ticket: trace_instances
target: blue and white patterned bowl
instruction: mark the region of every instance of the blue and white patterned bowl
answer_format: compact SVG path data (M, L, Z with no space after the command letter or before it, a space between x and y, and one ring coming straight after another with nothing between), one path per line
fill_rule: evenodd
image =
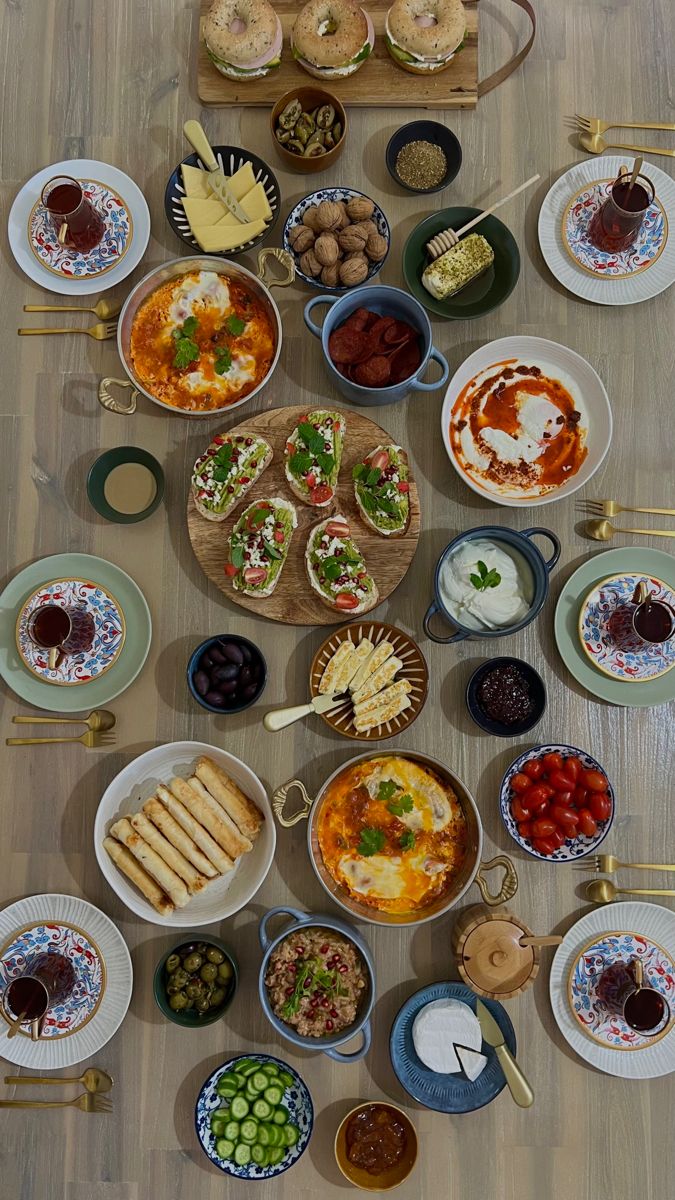
M609 818L599 825L596 835L591 838L578 834L575 838L566 840L564 844L550 855L542 855L525 839L520 836L517 823L511 812L511 802L510 785L512 777L522 770L525 763L534 758L540 758L549 753L559 752L563 757L576 756L581 760L585 768L599 771L607 775L603 767L589 754L572 746L561 744L547 744L533 747L522 754L509 766L504 775L500 787L500 814L506 830L517 844L531 856L548 863L557 863L568 862L581 858L595 851L604 840L613 823L615 811L615 794L609 778L607 792L611 802L611 812Z
M73 579L59 579L44 584L26 600L18 616L16 628L16 644L22 662L31 673L45 682L61 686L71 686L85 684L105 673L117 660L125 643L126 625L122 608L111 593L95 582ZM89 649L64 656L55 669L49 666L49 651L36 645L29 636L28 629L32 612L46 604L55 604L65 607L84 607L93 617L95 628L94 641Z
M633 572L607 577L594 586L585 598L580 608L578 628L582 649L596 668L603 673L624 682L642 682L657 678L666 673L675 665L675 637L664 643L649 643L642 640L632 626L633 607L632 598L639 583L645 582L655 598L675 608L675 592L660 579Z
M313 1106L309 1090L297 1072L288 1064L270 1055L253 1053L234 1057L215 1070L202 1086L197 1100L195 1112L195 1126L200 1143L207 1156L214 1165L224 1172L239 1179L260 1180L270 1179L283 1173L297 1162L307 1147L312 1133L314 1118ZM252 1062L271 1063L293 1076L294 1084L285 1090L282 1103L288 1109L292 1122L300 1129L300 1136L295 1146L289 1147L286 1155L280 1163L274 1165L260 1166L252 1162L241 1167L232 1160L223 1160L217 1154L215 1148L216 1138L210 1127L211 1114L224 1102L215 1089L222 1074L236 1069L237 1063L244 1058Z
M304 214L307 209L324 201L336 202L341 201L347 202L354 198L372 199L361 192L351 188L333 187L318 190L304 197L291 211L285 222L282 235L284 248L293 255L296 263L296 277L312 287L327 293L342 294L355 289L351 287L330 287L323 283L319 277L315 278L302 272L299 266L300 256L294 252L289 239L290 230L301 223ZM380 272L386 261L391 243L391 233L387 219L380 207L373 200L374 210L371 219L376 223L378 231L387 241L387 252L381 261L370 264L367 277L360 286L367 284Z

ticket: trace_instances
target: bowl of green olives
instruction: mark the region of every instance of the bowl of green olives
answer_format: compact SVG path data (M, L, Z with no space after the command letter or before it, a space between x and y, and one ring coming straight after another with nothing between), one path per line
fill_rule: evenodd
M300 86L286 93L276 102L271 112L271 132L279 157L288 169L301 173L314 173L322 171L333 165L344 149L347 127L347 119L345 109L337 97L317 86Z
M221 1017L231 1003L238 983L238 970L235 958L222 941L210 936L207 942L194 935L173 948L160 959L155 972L153 988L156 1003L165 1016L178 1025L192 1028L210 1024Z

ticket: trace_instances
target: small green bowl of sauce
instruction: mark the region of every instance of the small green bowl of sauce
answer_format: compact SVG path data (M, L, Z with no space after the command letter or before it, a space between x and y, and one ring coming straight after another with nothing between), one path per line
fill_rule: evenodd
M121 524L135 523L146 519L154 513L162 501L164 490L164 473L161 465L150 453L140 447L122 446L104 452L92 465L87 476L87 492L89 500L95 510L106 520Z

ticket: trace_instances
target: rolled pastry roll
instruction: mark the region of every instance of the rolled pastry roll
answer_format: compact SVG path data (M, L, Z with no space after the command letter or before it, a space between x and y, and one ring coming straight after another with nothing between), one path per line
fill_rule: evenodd
M128 815L115 823L109 831L112 836L125 845L151 876L157 881L176 907L182 908L188 903L189 893L183 881L143 839L132 826Z
M155 827L143 813L136 813L131 818L131 825L145 841L186 884L190 893L195 894L201 891L206 885L207 879L197 871L192 865Z
M157 795L170 814L210 860L220 874L225 874L233 868L233 861L176 797L166 787L158 786Z
M202 799L211 812L215 819L224 824L230 836L233 847L227 851L234 857L238 857L242 854L249 852L252 848L252 841L243 835L237 826L228 814L214 799L197 777L193 776L189 781L189 785Z
M155 881L139 864L131 853L117 841L110 837L106 837L103 841L103 846L113 862L124 875L130 880L161 915L167 916L174 912L174 906Z
M238 827L243 835L253 840L257 835L263 820L263 815L254 803L240 790L236 784L214 761L207 757L203 757L198 760L195 773L213 797L225 810Z
M204 876L208 878L213 878L217 876L218 872L206 855L200 850L194 841L162 804L160 800L155 797L147 801L143 807L143 812L156 827L179 852Z

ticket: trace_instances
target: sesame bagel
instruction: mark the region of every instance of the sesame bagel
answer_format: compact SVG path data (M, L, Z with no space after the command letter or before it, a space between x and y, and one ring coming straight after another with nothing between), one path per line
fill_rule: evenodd
M204 37L208 53L216 68L224 75L241 80L263 77L280 64L283 37L281 24L271 5L265 0L215 0L204 22Z
M291 31L291 48L296 59L308 72L318 78L345 77L358 69L371 53L374 43L374 29L369 16L352 0L310 0L300 11Z
M396 0L387 13L385 42L390 55L401 68L410 72L429 74L444 70L450 63L464 36L466 25L465 13L461 0Z

